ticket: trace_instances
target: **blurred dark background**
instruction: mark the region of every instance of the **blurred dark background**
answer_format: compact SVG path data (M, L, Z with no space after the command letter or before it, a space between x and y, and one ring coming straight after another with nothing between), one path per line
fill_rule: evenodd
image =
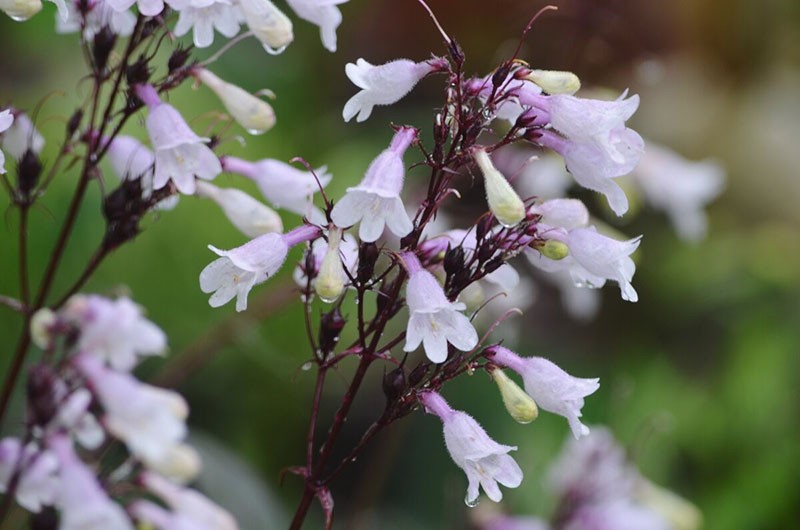
M524 329L515 346L518 352L549 357L575 376L600 376L602 386L583 409L586 422L608 424L629 449L646 476L690 499L704 512L706 530L796 529L800 510L800 230L800 149L800 3L793 0L649 2L648 1L557 2L559 10L541 16L526 39L520 56L536 67L573 70L587 87L630 88L643 102L630 124L643 135L693 159L714 158L727 169L726 192L710 208L709 237L695 245L679 241L665 217L644 207L620 220L605 218L628 236L644 234L634 283L641 297L636 305L621 301L615 288L605 288L600 316L589 322L572 321L561 307L557 292L543 284L534 305L515 323ZM206 244L229 248L245 242L214 205L186 196L176 210L150 217L139 240L110 256L86 289L102 293L128 292L170 336L170 359L146 362L141 371L177 385L192 404L191 423L207 456L206 489L240 515L243 528L281 527L300 495L300 483L290 476L280 485L279 470L301 461L314 374L300 369L309 354L303 333L301 306L290 300L291 267L251 294L251 311L235 317L232 305L212 311L198 287L198 273L213 257ZM332 196L358 181L370 160L389 142L391 121L430 129L431 110L440 104L441 78L428 79L398 105L377 109L366 124L342 123L341 107L356 90L344 76L344 64L362 57L376 64L401 56L418 60L444 52L440 36L416 1L352 0L343 6L338 51L331 55L321 48L316 28L294 18L296 40L282 56L267 56L255 41L241 43L212 67L217 74L250 90L273 89L279 124L265 136L226 141L222 151L249 158L304 156L313 166L327 164L333 175ZM438 420L418 413L386 431L334 488L339 528L464 528L470 512L463 504L464 476L447 457ZM50 94L36 121L49 141L43 159L53 159L65 118L88 91L75 35L54 35L54 7L48 3L42 13L22 25L0 17L0 103L30 109ZM545 469L569 431L562 418L544 414L533 425L519 426L501 412L499 397L488 378L480 374L456 382L444 392L453 405L474 415L497 441L519 445L518 459L527 476L519 490L507 491L503 509L516 514L546 514L552 505L542 484ZM468 72L484 74L512 52L529 17L545 4L518 0L429 0L444 27L465 48ZM32 277L40 277L77 175L65 171L32 214ZM56 288L65 288L99 242L103 229L96 186L81 216ZM376 366L345 427L340 447L351 446L379 411L383 398ZM0 228L0 293L16 293L16 215L6 215ZM201 132L219 105L211 93L186 86L171 98ZM326 429L353 366L345 362L340 379L331 376L320 433ZM20 321L0 307L1 365L7 364ZM256 189L228 174L217 182ZM127 131L142 138L142 127L134 122ZM409 187L423 175L410 172ZM286 213L289 228L299 219Z

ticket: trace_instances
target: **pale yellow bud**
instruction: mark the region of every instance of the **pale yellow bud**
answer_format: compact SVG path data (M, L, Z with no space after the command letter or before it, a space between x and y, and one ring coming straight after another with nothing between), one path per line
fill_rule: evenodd
M564 71L540 70L533 70L524 78L536 84L549 94L566 94L571 95L575 93L580 89L581 85L580 81L575 73Z
M158 460L145 459L144 463L148 468L161 474L181 484L191 482L200 472L202 465L200 457L196 450L190 446L185 444L179 444L171 447L164 453L162 458Z
M318 296L325 302L329 303L334 301L341 295L344 290L346 277L342 263L339 248L342 234L340 228L334 228L329 231L328 240L328 247L320 266L320 270L315 283L315 290Z
M219 205L233 225L245 235L252 238L268 233L279 233L283 231L282 219L274 210L242 191L234 188L221 188L202 180L198 179L196 185L196 196L210 198Z
M241 0L239 3L243 13L246 23L256 38L260 41L267 52L273 54L281 53L293 40L293 29L291 20L269 0Z
M43 8L41 0L0 0L0 11L4 12L12 19L19 22L27 20L39 12Z
M36 346L42 349L46 349L51 345L52 337L51 330L57 319L56 314L51 310L47 308L43 308L34 313L31 319L30 326L31 339Z
M490 210L501 224L507 227L513 227L525 218L525 207L523 202L505 178L494 166L487 152L482 149L478 149L473 152L473 157L483 173L487 200Z
M552 260L561 260L565 258L569 255L569 249L568 245L561 241L557 240L548 240L536 244L535 247L543 256Z
M514 420L521 424L527 424L538 418L538 408L534 400L500 369L496 369L491 372L491 376L498 386L504 405L508 412Z
M267 102L237 86L222 80L210 71L203 69L198 69L194 72L198 79L211 89L219 98L232 118L251 134L263 134L274 126L276 122L275 114L272 108Z
M697 530L701 527L703 520L702 512L694 504L672 492L642 478L635 489L635 496L640 502L659 514L670 523L670 527L674 530Z

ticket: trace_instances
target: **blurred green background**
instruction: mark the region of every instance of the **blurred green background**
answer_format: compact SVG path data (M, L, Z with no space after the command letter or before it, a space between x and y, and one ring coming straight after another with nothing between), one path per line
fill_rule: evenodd
M627 235L645 234L634 282L641 299L634 305L620 301L615 288L605 289L600 317L589 323L572 322L561 308L556 292L543 285L534 306L525 313L517 351L549 357L575 376L600 376L602 386L583 409L586 422L608 424L631 451L646 476L692 500L704 512L706 530L797 529L800 509L800 148L800 4L794 0L637 2L632 0L585 2L567 1L538 21L525 42L521 56L536 67L574 70L586 86L629 87L643 102L631 125L642 134L694 159L714 157L728 170L727 192L711 206L709 238L693 246L678 240L664 216L645 209L618 225ZM170 379L192 404L191 425L208 457L203 487L240 515L243 528L281 528L299 496L301 484L290 476L280 485L280 469L301 462L314 373L299 369L308 357L299 303L286 304L291 267L251 294L251 311L235 317L232 305L212 311L198 287L198 273L213 257L206 244L229 248L245 242L213 204L185 196L176 210L148 217L141 237L106 260L85 290L103 293L128 292L169 335L172 361L148 361L140 373L154 376L170 365ZM255 41L241 43L211 68L219 75L250 90L273 89L279 124L268 134L237 143L233 126L221 151L249 158L302 156L315 166L326 164L333 174L332 197L354 184L391 136L388 122L407 123L429 131L432 108L439 104L440 79L429 79L399 105L377 109L366 124L343 124L340 109L355 89L344 76L344 63L363 57L372 63L444 53L440 38L416 2L352 0L344 6L337 53L322 50L316 28L295 19L296 40L282 56L267 56ZM465 478L447 457L437 419L417 413L384 433L333 488L339 528L465 528L469 515L463 501ZM49 143L42 157L53 160L65 118L88 90L75 37L53 34L54 10L50 3L40 15L22 25L0 17L0 103L30 109L55 89L65 90L44 104L37 120ZM497 441L519 445L518 459L527 475L521 488L507 492L503 508L515 514L543 514L552 506L542 485L545 470L568 433L564 419L545 414L532 425L519 426L504 414L493 384L482 373L445 388L452 406L471 412ZM470 73L485 73L514 47L526 20L544 3L518 0L429 0L445 28L463 44ZM77 175L65 171L34 210L31 219L33 279L41 276ZM103 234L98 187L93 186L55 287L62 291L82 268ZM339 449L351 446L381 408L380 368L375 366L344 430ZM16 215L1 198L5 214L0 228L0 294L16 294ZM185 86L170 98L202 132L220 106L210 92ZM330 377L319 433L325 432L353 366L344 362L340 378ZM21 321L0 307L1 366L6 366ZM242 179L225 174L217 182L257 192ZM142 125L133 122L127 131L142 138ZM422 173L410 173L409 186L422 182ZM290 228L298 219L287 213L283 219ZM22 417L18 398L15 421Z

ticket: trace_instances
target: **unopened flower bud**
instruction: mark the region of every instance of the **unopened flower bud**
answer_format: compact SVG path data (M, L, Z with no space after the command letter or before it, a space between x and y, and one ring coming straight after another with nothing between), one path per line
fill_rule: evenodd
M27 198L36 186L42 171L42 165L37 154L31 149L27 149L20 160L18 166L18 187L23 197Z
M190 482L195 479L201 470L202 465L200 456L195 449L186 444L180 443L170 447L164 452L163 457L157 460L143 458L144 462L148 468L155 471L180 484Z
M445 272L450 276L464 268L464 262L465 256L463 246L457 246L459 247L449 248L445 253L443 263Z
M335 349L338 339L346 323L346 321L337 306L333 310L322 315L320 324L318 341L320 351L324 357Z
M396 400L406 388L407 385L405 372L402 366L400 366L395 369L385 374L384 373L382 385L384 393L390 402Z
M48 308L42 308L32 315L30 326L30 333L32 342L38 347L44 350L50 346L52 339L52 330L57 321L57 317L55 313Z
M13 20L19 22L27 20L42 10L42 6L41 0L0 0L0 11L4 12Z
M374 270L375 264L380 254L378 247L373 241L368 243L362 243L359 249L357 273L357 278L359 282L363 284L367 282L371 279Z
M424 378L427 374L430 367L429 363L423 361L414 368L410 373L408 377L408 382L410 386L414 387L418 385Z
M83 116L83 109L77 109L72 115L69 119L66 126L67 137L71 139L80 126Z
M318 296L325 302L329 303L335 301L341 294L344 290L346 277L339 252L339 245L341 241L341 229L337 228L330 229L328 240L328 248L323 258L315 285L315 290Z
M290 19L269 0L241 0L240 5L247 25L269 54L280 54L293 40L293 27Z
M473 157L483 173L487 200L490 210L501 224L507 227L513 227L525 218L525 207L523 202L505 178L494 166L487 152L482 149L478 149L473 152Z
M494 369L490 374L500 390L502 400L507 411L514 420L521 424L528 424L537 418L538 414L538 408L534 400L500 369Z
M553 240L537 241L532 245L545 257L557 261L566 258L569 254L569 247L563 242L558 240L552 239Z
M275 114L272 108L267 102L237 86L225 81L206 69L198 68L194 70L195 76L218 96L226 109L236 121L251 134L263 134L274 126L276 121Z
M577 75L571 72L565 71L539 70L533 70L524 78L536 84L549 94L566 94L571 95L577 92L581 88L581 83Z
M247 236L252 238L268 233L275 232L279 233L283 231L282 221L279 215L273 210L244 192L234 188L220 188L207 182L198 180L196 184L196 195L208 198L217 203L234 226Z
M114 47L117 38L117 34L110 27L106 25L94 35L92 46L92 53L94 61L94 67L99 72L104 71L108 61L110 54Z
M171 73L176 71L183 67L191 56L191 48L178 47L177 49L173 51L168 61L168 68Z
M676 530L697 530L702 526L703 518L701 511L692 503L676 494L645 479L641 479L637 484L634 493L635 498L644 505L661 515L670 523L670 527Z

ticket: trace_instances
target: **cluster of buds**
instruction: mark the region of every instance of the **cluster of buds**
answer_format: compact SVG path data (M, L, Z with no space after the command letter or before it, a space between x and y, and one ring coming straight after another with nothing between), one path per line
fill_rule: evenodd
M200 457L186 442L188 406L180 394L140 382L131 372L143 358L162 354L166 347L166 334L143 316L141 308L125 297L114 300L94 295L75 295L57 312L42 308L31 320L31 336L44 353L43 360L31 367L27 388L29 430L25 439L8 437L0 441L0 492L12 491L20 505L38 515L54 508L58 511L61 529L89 528L132 529L137 521L165 530L175 528L178 520L188 528L215 530L234 530L238 526L228 513L185 485L200 471ZM120 442L128 453L121 466L101 480L94 468L109 468L111 442ZM144 500L129 502L133 496L159 498L164 506ZM216 514L216 519L209 519L203 512Z

